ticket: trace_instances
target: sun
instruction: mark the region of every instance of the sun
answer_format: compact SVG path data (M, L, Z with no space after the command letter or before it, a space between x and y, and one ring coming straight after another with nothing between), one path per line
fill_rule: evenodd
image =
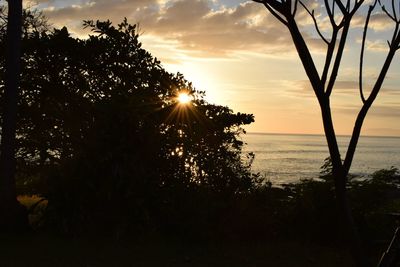
M178 94L177 99L180 104L188 104L190 103L192 99L190 95L189 94L185 92L182 92Z

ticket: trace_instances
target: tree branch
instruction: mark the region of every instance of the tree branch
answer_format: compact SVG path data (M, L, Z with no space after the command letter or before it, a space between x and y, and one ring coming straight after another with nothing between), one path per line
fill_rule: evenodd
M350 14L352 17L360 7L361 7L365 0L361 0L356 2L354 7L352 11L351 10Z
M346 6L346 10L348 14L350 11L350 0L347 0Z
M328 16L330 20L331 24L333 28L337 27L337 25L334 19L334 3L332 9L330 8L328 0L324 0L324 1L326 8Z
M366 100L357 117L353 131L352 135L345 158L344 165L346 171L348 174L352 162L362 127L362 125L370 107L371 107L379 92L381 88L390 66L393 59L397 50L397 48L400 44L400 36L398 32L397 32L391 47L389 51L383 66L381 70L369 97Z
M337 5L341 11L343 15L347 14L347 12L346 8L340 0L334 0L334 3L337 4Z
M299 0L295 0L293 13L292 14L293 17L295 17L297 10Z
M366 21L364 27L362 40L360 56L359 76L359 91L362 102L365 103L366 100L365 99L363 92L363 77L362 73L363 71L363 67L364 61L363 63L364 55L365 45L368 28L370 17L372 13L373 9L374 10L377 3L377 0L375 0L374 4L369 6L369 8L367 14Z
M379 0L379 2L380 4L382 9L386 15L394 21L397 22L396 18L391 14L389 13L384 5L383 6Z
M332 71L327 88L326 89L326 94L329 98L333 89L334 84L335 84L338 72L343 54L346 42L351 20L356 11L357 11L364 1L365 0L359 0L361 1L357 2L351 12L343 13L343 18L341 22L338 27L343 27L335 60ZM340 5L344 7L340 0L334 0L334 2L338 4L339 8L341 6Z
M284 6L282 2L275 0L252 0L255 2L261 3L265 5L268 5L278 12L282 14L284 14Z
M334 52L335 49L337 36L338 32L337 28L334 28L332 34L331 40L328 46L325 62L322 76L321 81L325 88L326 79L327 81L328 72L330 67Z
M311 17L314 23L315 28L318 34L324 42L328 45L329 45L329 41L324 37L319 28L317 21L315 17L314 10L310 11L302 1L300 1L300 3L307 12Z
M286 20L285 20L276 12L275 11L272 7L267 4L264 4L267 9L268 9L270 13L274 15L280 22L287 26L288 24Z
M394 2L394 0L392 0L392 6L393 12L393 16L396 21L398 21L397 14Z
M340 39L339 44L332 71L325 94L329 97L331 94L334 85L336 81L337 76L340 65L344 50L350 25L350 20L348 20L344 25Z
M323 87L321 83L321 80L310 52L304 39L293 17L288 19L288 28L290 32L295 46L304 68L308 77L310 81L315 94L320 102L324 100Z
M263 4L271 14L275 17L282 23L287 26L287 21L283 18L287 16L282 3L275 0L252 0L255 2Z

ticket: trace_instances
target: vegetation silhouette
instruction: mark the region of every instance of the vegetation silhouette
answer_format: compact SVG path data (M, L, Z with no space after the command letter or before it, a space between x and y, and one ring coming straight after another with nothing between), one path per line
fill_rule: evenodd
M110 21L86 21L83 25L94 33L87 39L72 38L66 28L52 31L34 31L23 39L23 63L17 133L18 186L21 192L42 195L48 202L44 223L64 232L74 234L90 231L102 231L118 234L142 227L162 228L159 222L181 231L183 226L196 228L198 224L207 224L215 219L215 214L238 195L247 193L253 188L258 177L250 172L250 159L244 159L241 151L243 143L237 136L245 131L240 127L254 120L252 115L232 112L229 108L207 103L203 98L203 93L197 91L179 74L173 75L165 71L158 60L141 48L135 26L125 20L115 28ZM186 104L178 103L177 96L182 90L191 95L192 101Z
M86 39L72 37L66 28L50 30L44 18L38 13L25 12L22 36L22 66L16 130L16 157L17 163L16 194L38 195L36 204L22 199L29 208L31 225L39 231L43 230L75 236L94 235L101 239L105 236L121 239L153 233L186 239L258 242L268 242L300 240L300 244L317 242L334 247L341 247L347 239L345 228L340 223L335 187L333 162L328 158L322 168L320 179L306 180L277 187L250 171L254 153L243 154L240 134L244 133L242 126L255 121L251 114L234 113L227 107L210 104L204 100L204 93L198 91L180 74L175 75L165 71L159 61L142 48L137 31L137 26L129 24L126 19L116 27L109 21L85 21L84 26L92 31L92 35ZM368 180L348 175L347 194L353 204L353 213L364 241L372 246L376 240L388 239L396 221L384 214L396 212L399 206L399 170L394 168L374 173ZM0 90L5 91L5 53L0 53ZM177 101L180 92L189 93L191 101L185 104ZM5 34L0 29L0 49L5 46Z
M395 0L391 0L391 6L388 10L381 0L367 1L362 0L346 1L346 5L340 0L324 1L324 5L321 5L321 12L317 15L304 0L252 0L255 2L263 4L269 12L287 28L290 34L313 90L320 106L324 130L332 163L332 173L334 180L336 198L341 211L342 223L346 225L353 256L357 266L366 266L361 240L351 210L347 193L348 176L359 138L364 120L370 108L378 95L390 66L397 51L400 47L400 35L399 28L400 24L399 13ZM340 67L352 21L356 16L365 18L365 22L362 37L359 70L359 92L362 106L358 113L348 147L343 162L340 154L333 122L330 101L330 97L335 85ZM388 43L388 50L382 67L379 72L369 95L365 95L363 84L364 53L370 19L377 6L381 6L381 12L393 22L393 34L391 39ZM310 48L305 39L305 35L301 32L295 16L301 8L309 14L314 24L317 36L326 44L325 62L320 73L310 52ZM320 15L328 19L329 30L322 30L322 21L318 20ZM331 35L326 38L326 34Z
M3 90L4 94L2 98L3 106L2 110L0 156L0 231L19 231L28 229L28 217L26 209L17 201L17 197L15 177L16 162L15 158L16 142L17 106L19 91L20 78L21 58L22 14L22 0L9 1L8 6L8 19L3 23L8 25L6 28L2 27L2 31L7 33L1 35L3 42L1 51L5 51L2 56L4 64L4 86Z

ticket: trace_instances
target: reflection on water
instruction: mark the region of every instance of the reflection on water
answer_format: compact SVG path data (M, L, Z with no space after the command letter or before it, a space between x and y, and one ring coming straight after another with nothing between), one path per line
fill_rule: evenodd
M256 157L253 164L253 170L262 174L268 179L275 183L295 182L303 178L310 178L317 177L325 158L329 156L328 149L326 143L325 137L321 135L296 135L274 134L261 134L249 133L243 137L243 141L247 143L245 147L244 151L254 152ZM400 167L400 138L396 137L360 137L359 143L357 149L350 172L354 174L366 175L383 168L390 168L391 166ZM339 136L338 141L343 158L344 157L350 137L348 136Z

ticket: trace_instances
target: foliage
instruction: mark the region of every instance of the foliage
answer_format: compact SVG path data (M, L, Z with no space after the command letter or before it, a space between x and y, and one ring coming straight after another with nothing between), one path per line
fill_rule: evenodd
M24 7L22 15L22 30L23 36L27 36L32 34L36 32L41 32L46 31L50 29L50 25L47 19L42 12L36 9L28 9ZM8 6L0 4L0 39L3 39L5 37L6 33L8 17Z
M23 70L21 87L22 95L19 105L18 132L18 164L20 192L40 194L48 199L46 222L64 232L78 233L90 230L107 231L117 235L137 228L170 229L195 228L202 223L205 230L210 223L219 219L220 212L239 196L247 193L254 187L257 176L250 173L250 164L244 160L241 151L243 143L238 137L244 132L241 126L254 120L252 115L232 112L229 108L207 103L203 98L204 94L198 91L180 74L173 75L165 71L158 60L141 47L135 25L131 25L125 20L116 27L109 21L87 21L83 24L94 33L86 39L72 38L66 28L49 31L34 31L24 38ZM176 97L182 91L190 94L193 102L185 105L178 103Z
M282 234L287 234L292 237L304 240L315 240L330 244L346 241L345 230L340 227L340 211L336 199L333 182L331 160L327 158L321 168L319 179L305 179L297 183L284 184L279 198L275 197L275 206L278 199L282 205L275 212L280 215L276 218L280 227L271 226ZM356 221L362 236L370 244L379 241L391 239L399 218L400 199L399 172L397 168L378 170L368 177L360 177L350 174L349 181L347 185L349 198Z
M399 216L398 212L400 207L400 198L399 173L397 168L392 167L389 169L384 169L376 171L369 178L361 180L355 180L351 183L350 196L349 196L352 203L355 216L363 233L367 240L391 239L392 236L396 227Z

